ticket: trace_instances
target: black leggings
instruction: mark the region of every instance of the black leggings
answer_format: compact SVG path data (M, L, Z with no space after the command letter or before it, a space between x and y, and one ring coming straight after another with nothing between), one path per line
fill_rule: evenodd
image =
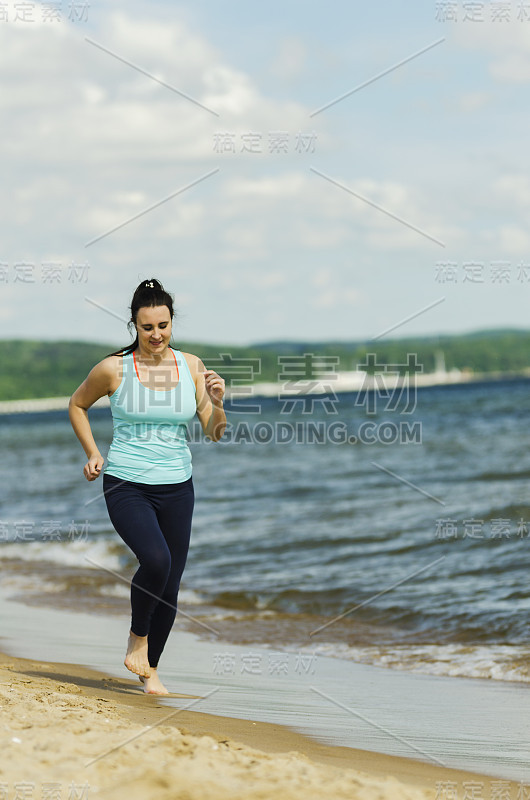
M134 553L140 565L131 582L131 631L138 636L148 636L148 659L151 667L156 668L174 622L177 610L177 596L188 553L194 504L194 489L192 477L181 483L152 485L123 480L107 473L103 473L103 490L110 519L117 533Z

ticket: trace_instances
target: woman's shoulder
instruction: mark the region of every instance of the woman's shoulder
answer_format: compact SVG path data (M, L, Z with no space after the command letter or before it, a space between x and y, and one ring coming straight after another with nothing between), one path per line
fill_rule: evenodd
M185 358L189 368L194 381L196 380L196 377L201 370L199 368L202 363L201 359L197 356L193 354L183 351L179 351L184 358Z
M111 384L120 383L122 378L123 359L124 355L122 351L121 353L107 356L95 365L94 370L102 376L104 376L109 380Z
M116 370L116 368L120 367L123 361L124 354L121 350L118 354L114 354L104 357L98 364L102 369L107 370Z

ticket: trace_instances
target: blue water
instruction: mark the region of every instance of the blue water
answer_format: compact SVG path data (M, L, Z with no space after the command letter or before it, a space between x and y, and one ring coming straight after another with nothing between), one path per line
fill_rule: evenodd
M369 415L365 396L355 392L298 401L290 410L277 398L254 398L225 404L231 433L217 444L202 439L197 425L189 426L196 500L191 544L178 607L207 622L227 641L284 644L399 669L510 680L530 680L530 492L530 453L525 424L530 415L530 380L511 381L419 388L412 413L390 408L386 398L377 398L376 413ZM0 416L3 495L0 510L0 573L27 583L32 566L38 574L42 603L55 586L69 604L64 568L68 565L68 586L84 585L87 600L97 591L101 606L119 599L127 603L127 583L107 572L104 589L85 580L87 568L102 576L105 567L131 578L136 562L112 528L104 504L101 478L89 484L81 472L86 459L65 411ZM91 431L105 456L113 433L109 408L90 409ZM382 425L378 434L357 435L365 422ZM307 441L311 424L320 431L321 440ZM55 520L56 540L43 531ZM291 433L291 441L278 441L280 431ZM213 635L196 624L195 632ZM49 562L44 582L43 562Z

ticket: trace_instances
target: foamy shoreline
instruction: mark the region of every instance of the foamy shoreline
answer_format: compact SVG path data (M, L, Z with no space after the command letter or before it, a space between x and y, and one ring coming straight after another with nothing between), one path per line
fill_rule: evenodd
M381 667L428 675L478 679L512 683L530 683L530 643L441 642L423 641L418 633L412 633L406 642L402 630L391 639L389 629L359 624L349 618L336 622L331 630L334 635L332 639L321 637L317 640L308 637L307 631L329 621L325 617L282 613L267 609L237 609L212 605L204 597L190 589L182 588L179 597L179 609L192 619L179 617L179 627L209 637L208 628L203 628L194 621L198 619L207 626L214 626L226 648L243 640L247 646L278 648L294 646L307 657L331 657ZM129 613L130 589L127 580L117 581L113 573L106 573L97 566L98 561L120 573L119 559L100 541L64 541L19 543L4 541L0 553L0 574L3 586L9 589L14 600L28 605L91 613L103 616ZM85 554L91 555L96 562L84 561ZM53 554L57 561L49 560Z
M16 785L33 786L33 796L40 797L43 786L54 784L57 798L67 798L74 787L85 800L96 797L137 799L156 796L158 800L183 797L188 800L263 799L277 796L283 800L320 800L323 796L340 800L433 800L440 795L440 786L452 784L462 796L466 785L481 784L484 798L489 797L493 787L502 783L508 797L515 799L522 783L501 781L477 774L439 767L399 757L323 745L275 724L215 716L187 710L194 697L174 694L182 699L181 710L172 711L155 696L144 695L134 677L116 678L76 664L45 662L0 653L0 702L2 709L0 783L14 796Z
M160 666L160 676L172 694L164 698L144 696L139 680L123 667L129 619L127 614L103 618L99 615L31 606L14 601L4 589L0 595L3 609L0 650L33 662L19 688L21 693L30 691L41 667L52 673L52 680L65 683L66 664L71 666L77 689L59 687L59 691L85 695L87 686L97 698L154 711L186 733L218 736L218 745L229 738L264 752L285 754L293 750L308 758L342 768L359 770L381 779L389 776L428 790L456 775L471 775L482 784L482 797L487 800L489 785L513 786L530 778L528 727L530 700L527 687L488 681L415 675L331 658L299 659L300 653L277 650L274 656L282 658L286 670L270 670L269 650L225 643L214 639L207 641L176 626L169 639ZM49 744L33 736L45 722L32 720L33 711L42 708L39 694L14 712L15 730L25 729L18 721L29 718L33 757L48 755ZM13 695L2 692L10 678L0 673L0 702L3 706L0 745L10 744L7 712ZM104 706L90 707L96 716L85 725L88 744L99 741L95 732L92 739L87 732L98 728ZM269 784L262 794L242 796L271 798L281 788L281 798L302 795L285 793L282 785ZM373 794L354 794L350 783L346 794L340 786L333 796L371 799ZM77 739L61 736L57 749L69 754ZM160 717L144 716L138 718L142 724L164 723ZM254 783L253 767L264 762L252 755L248 775ZM77 704L69 699L70 718L75 722ZM96 673L100 676L94 684L87 683L87 675ZM49 728L42 736L55 740L55 729ZM519 800L515 792L503 795L503 800ZM210 742L209 757L219 755ZM380 797L409 797L385 792ZM17 751L9 747L9 763ZM53 705L65 699L54 694ZM305 795L312 785L304 783ZM245 660L252 669L242 669ZM181 765L183 753L176 750ZM135 768L140 766L137 750ZM268 772L277 768L269 762Z

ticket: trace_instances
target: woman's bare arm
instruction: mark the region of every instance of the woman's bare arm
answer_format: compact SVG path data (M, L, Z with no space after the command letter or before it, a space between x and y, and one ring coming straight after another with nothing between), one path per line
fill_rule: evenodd
M224 392L224 380L212 370L207 370L202 360L196 356L192 356L193 362L193 375L196 388L196 413L206 436L216 443L223 437L227 422L222 399ZM206 387L206 379L210 383L214 382L220 386L218 391L221 395L220 399L212 400Z
M87 377L71 396L69 404L69 418L75 433L81 444L89 460L83 470L85 476L89 481L94 480L98 477L104 462L93 436L88 417L88 409L101 397L108 395L115 368L112 357L108 357L94 366Z

